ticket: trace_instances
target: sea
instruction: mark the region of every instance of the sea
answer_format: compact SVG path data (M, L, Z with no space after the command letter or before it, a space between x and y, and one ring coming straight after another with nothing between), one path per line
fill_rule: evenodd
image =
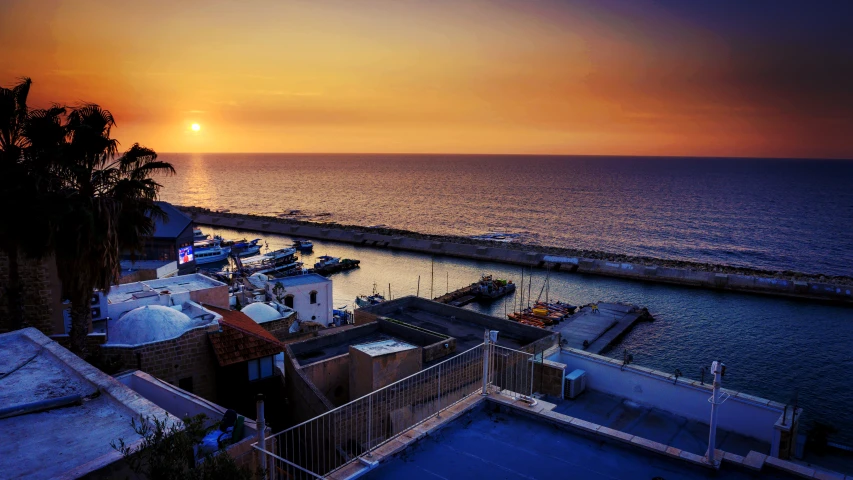
M827 275L853 275L853 161L677 158L388 155L163 154L177 168L176 176L159 179L164 186L161 199L177 204L346 224L380 225L433 234L476 235L491 232L517 233L527 243L784 271L791 270ZM534 299L541 294L573 304L596 302L628 302L648 308L656 320L636 327L606 354L620 359L627 349L637 364L698 380L714 359L728 365L723 386L805 408L804 424L825 423L838 429L831 440L853 446L853 307L569 273L550 273L545 290L546 271L534 269L523 274ZM312 265L316 256L325 254L362 260L360 269L333 275L335 306L353 308L355 296L376 290L393 298L405 295L435 296L471 283L486 273L520 282L522 268L508 265L316 241L314 253L300 256L305 265ZM203 227L206 233L218 233L228 237L260 237L273 249L289 246L293 238ZM513 295L491 305L472 304L465 307L501 317L519 306Z

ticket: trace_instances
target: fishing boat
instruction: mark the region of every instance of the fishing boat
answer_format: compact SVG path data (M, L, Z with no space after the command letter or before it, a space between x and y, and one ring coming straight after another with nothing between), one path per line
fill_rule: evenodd
M354 269L359 267L360 261L352 259L343 259L336 257L328 256L324 255L317 258L318 262L315 263L313 272L323 275L326 275L346 270Z
M516 291L516 286L513 282L502 279L495 279L490 275L482 275L480 281L472 285L472 294L476 296L478 300L491 301Z
M310 240L302 239L295 239L292 246L301 252L313 252L313 244Z
M194 243L194 253L196 264L205 264L225 261L229 256L231 252L230 247L223 247L218 240L209 240L199 241Z
M559 323L577 311L578 307L560 301L552 302L547 302L537 301L534 305L521 311L508 314L508 318L517 322L542 328Z
M376 285L374 282L373 293L370 295L362 295L358 296L355 300L356 305L361 308L370 307L368 306L376 305L385 301L385 297L380 294L376 291Z

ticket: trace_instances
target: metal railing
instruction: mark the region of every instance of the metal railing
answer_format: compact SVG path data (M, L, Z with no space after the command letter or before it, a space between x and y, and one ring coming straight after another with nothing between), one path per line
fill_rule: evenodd
M489 344L490 354L489 381L492 391L517 399L532 399L534 368L533 354L494 344Z
M267 457L267 478L322 478L354 461L370 462L374 450L415 426L435 416L440 418L442 412L470 395L494 391L517 398L532 395L533 361L532 354L489 343L479 345L451 358L307 421L273 435L278 452L270 452L255 445L254 448Z

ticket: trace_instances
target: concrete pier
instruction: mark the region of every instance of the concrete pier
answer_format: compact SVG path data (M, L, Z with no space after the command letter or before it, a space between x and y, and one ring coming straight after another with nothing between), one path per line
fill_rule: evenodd
M407 237L399 232L385 233L380 230L372 231L367 228L292 221L270 217L214 212L198 209L185 209L197 224L309 238L375 247L543 268L548 267L553 270L583 273L638 280L731 291L761 294L853 305L853 285L844 283L826 283L815 275L799 275L786 278L730 273L697 269L614 261L573 256L559 256L539 252L540 248L520 245L508 246L486 242L475 242L465 238L438 240L414 233ZM724 270L729 267L708 266L712 270Z
M630 305L611 303L598 303L596 308L586 306L576 313L551 329L560 333L566 347L584 350L597 354L604 352L623 335L632 329L634 324L640 321L652 319L647 310Z

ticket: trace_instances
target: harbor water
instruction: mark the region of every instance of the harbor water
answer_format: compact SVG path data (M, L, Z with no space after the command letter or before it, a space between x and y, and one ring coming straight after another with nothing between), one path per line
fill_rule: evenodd
M530 285L530 270L525 270L525 297L529 290L533 299L540 297L577 304L605 301L627 302L647 307L657 320L650 323L640 323L606 354L620 359L626 348L633 356L636 364L668 372L679 369L685 377L699 380L701 367L708 370L713 360L720 360L728 366L723 386L789 404L797 391L799 404L807 410L805 422L818 421L834 425L839 431L832 440L849 445L853 444L853 414L848 407L853 395L853 359L849 347L853 342L853 309L794 300L567 273L550 273L547 289L543 289L546 271L534 269ZM300 256L306 267L312 266L317 255L328 255L361 260L361 268L333 275L335 307L353 308L356 295L372 293L374 286L381 294L395 298L406 295L437 296L474 282L485 272L520 283L521 268L503 264L442 257L318 241L314 241L314 253ZM221 234L227 238L263 238L271 249L288 247L293 238L203 227L205 233ZM473 303L466 307L500 317L518 307L519 291L490 305Z

